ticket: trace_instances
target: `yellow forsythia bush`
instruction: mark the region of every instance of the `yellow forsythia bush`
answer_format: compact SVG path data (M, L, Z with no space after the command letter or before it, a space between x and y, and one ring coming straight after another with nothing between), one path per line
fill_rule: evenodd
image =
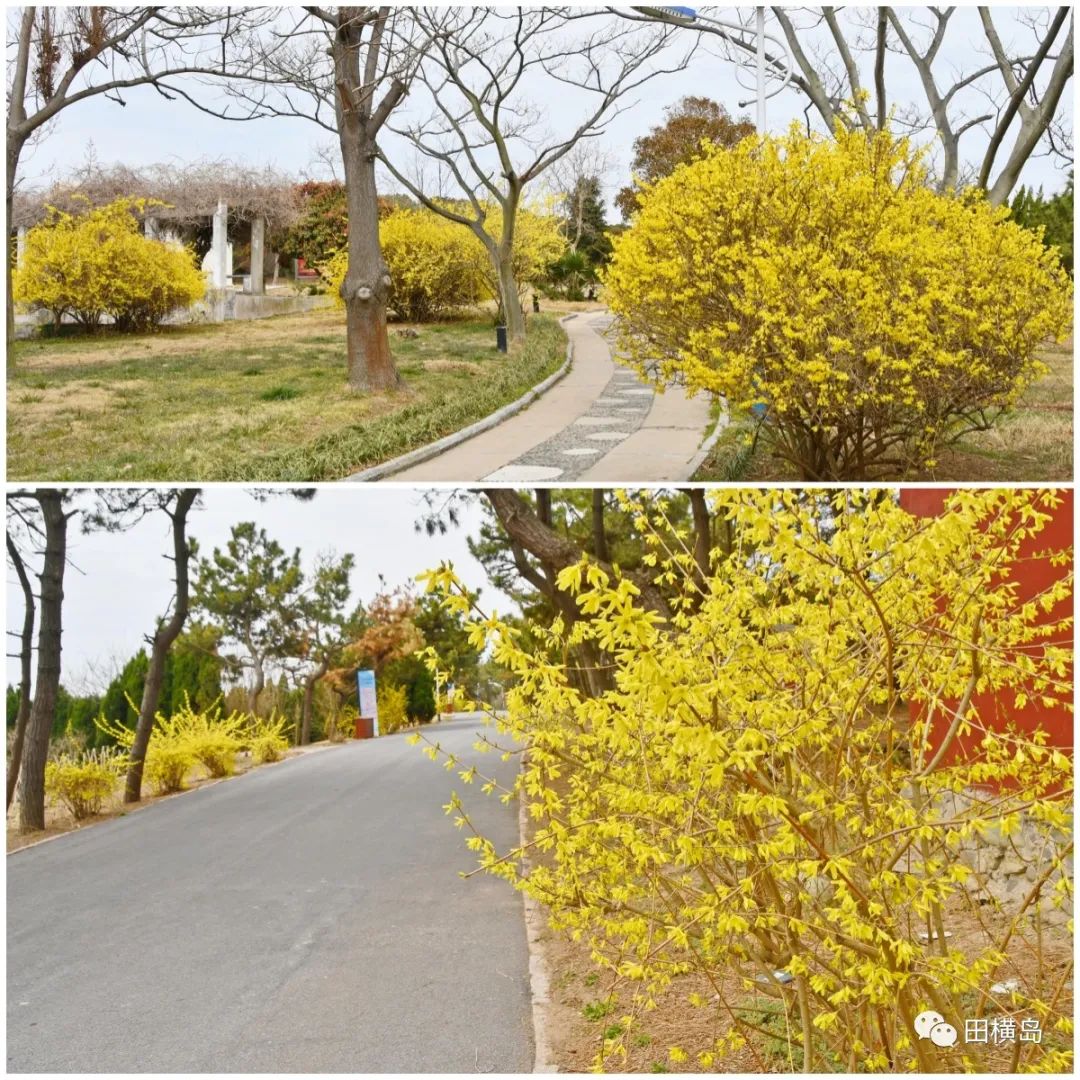
M484 260L472 235L459 225L426 210L402 209L388 215L380 222L380 243L392 277L391 306L401 320L418 322L433 321L474 305L487 297L483 268Z
M235 771L235 755L245 743L246 716L236 711L224 717L219 703L204 712L195 711L185 696L185 705L171 716L156 715L144 765L144 778L161 794L183 790L192 771L201 765L211 777L229 776ZM113 738L126 752L130 751L134 738L134 730L100 716L96 721L97 726Z
M399 209L380 221L380 242L392 283L388 307L402 320L416 322L434 321L449 316L486 298L486 285L482 273L484 256L474 238L461 226L426 210ZM319 270L340 305L340 290L347 268L347 252L342 248Z
M158 324L170 311L190 305L205 295L205 282L191 251L143 237L136 214L147 206L146 201L124 198L77 215L53 210L45 221L28 232L23 262L13 275L13 294L16 302L52 311L57 326L66 314L85 326L96 326L104 316L110 316L120 331L144 331Z
M336 713L332 712L325 717L325 732L327 739L331 742L341 742L353 738L358 717L358 711L355 707L346 705L340 708Z
M1009 220L1008 207L992 208L981 195L938 194L929 186L926 167L905 140L840 129L834 138L806 134L794 125L784 138L747 139L731 149L717 148L645 189L630 230L617 239L605 278L607 302L619 320L622 342L638 368L656 380L682 380L692 390L721 394L732 406L765 408L763 429L775 453L795 466L805 479L865 479L934 465L937 449L966 431L985 428L1046 370L1033 354L1044 340L1063 336L1071 325L1071 285L1054 252L1044 249L1036 235Z
M290 745L289 740L285 733L288 719L284 716L275 716L265 719L254 716L248 716L243 738L244 746L250 749L253 761L257 764L261 764L279 761L283 758Z
M185 706L166 720L159 719L162 731L175 741L190 748L196 759L212 778L233 775L236 755L244 745L248 718L238 711L223 717L220 704L200 713L192 709L189 701L185 700Z
M75 755L63 755L47 762L45 770L45 791L47 796L64 804L75 820L81 820L100 813L103 803L114 791L127 764L127 759L123 754L110 749L98 749Z
M397 209L380 220L380 244L392 280L389 307L401 320L415 322L436 321L498 295L497 275L481 240L468 228L426 209ZM560 255L566 246L556 217L523 208L518 215L513 258L515 277L522 285L540 276L548 264ZM340 304L340 290L347 268L347 252L343 249L335 253L319 271ZM496 238L501 228L501 214L498 207L488 207L487 231Z
M378 721L380 734L392 734L408 724L409 720L407 712L407 687L388 684L378 686L377 695Z
M706 577L662 506L624 497L657 579L673 597L668 611L646 610L634 582L584 561L560 572L558 584L584 616L571 627L531 628L542 641L534 652L509 624L479 612L448 566L426 576L450 610L468 612L474 641L517 678L501 728L523 760L514 789L535 823L529 864L476 833L469 839L483 866L548 905L554 925L589 943L627 1012L596 1064L639 1031L657 999L681 973L696 973L711 1000L692 993L687 1005L707 1008L716 1028L697 1052L697 1067L710 1072L732 1050L757 1071L988 1072L999 1048L988 1040L941 1046L915 1036L914 1017L933 1009L963 1032L963 1017L1009 1015L1041 1023L1042 1042L1019 1041L1012 1071L1071 1072L1071 1003L1039 913L1072 911L1072 757L1009 722L1010 709L1031 700L1053 709L1071 709L1071 647L1072 599L1071 550L1038 549L1061 577L1020 598L1014 577L1062 500L1050 490L965 490L950 496L942 515L928 519L904 511L891 491L722 490L711 493L713 512L731 528L732 546L712 552ZM1014 840L1009 852L1031 870L1027 885L1008 902L992 893L963 856L993 836ZM590 698L574 686L563 662L568 646L590 640L613 671L612 689ZM499 787L473 767L461 768L462 780ZM764 1010L782 1018L779 1034L757 1023ZM456 793L446 811L473 828ZM950 756L958 738L978 750ZM788 1039L770 1068L770 1044Z

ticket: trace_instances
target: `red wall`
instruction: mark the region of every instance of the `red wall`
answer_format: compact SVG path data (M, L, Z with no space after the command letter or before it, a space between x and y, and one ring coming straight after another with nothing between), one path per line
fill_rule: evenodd
M1059 491L1062 500L1051 520L1038 535L1022 542L1020 554L1029 557L1030 561L1019 562L1014 569L1014 579L1019 585L1019 600L1026 600L1072 570L1072 560L1065 566L1052 566L1048 558L1031 558L1034 553L1051 549L1073 548L1074 514L1073 491ZM1029 702L1023 709L1015 709L1012 692L1006 692L998 698L991 694L979 695L973 700L983 721L991 725L996 714L1003 724L1012 721L1020 730L1031 732L1040 726L1049 734L1049 744L1072 753L1074 742L1072 715L1064 708L1048 708ZM909 512L923 517L940 515L951 492L947 489L916 489L901 489L900 505ZM956 739L945 758L947 764L967 749L962 739ZM943 718L931 733L931 741L940 740L948 726L947 718ZM1048 639L1048 644L1072 645L1072 635L1067 631L1061 636ZM1060 607L1049 613L1039 612L1039 621L1048 622L1062 616ZM977 743L979 736L974 732L966 742Z

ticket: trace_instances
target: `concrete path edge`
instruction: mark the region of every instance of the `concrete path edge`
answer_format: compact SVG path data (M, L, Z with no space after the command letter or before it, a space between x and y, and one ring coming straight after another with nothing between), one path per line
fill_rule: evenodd
M730 415L726 406L726 402L721 398L722 407L711 432L702 443L697 452L689 463L689 480L693 480L698 469L702 466L724 430L730 425Z
M527 391L522 396L478 421L429 444L343 478L345 482L368 482L391 478L394 473L429 460L494 427L522 411L563 378L571 369L573 361L573 344L568 340L565 360L559 369ZM575 312L558 320L561 326L577 316Z
M553 1054L548 1035L548 1014L550 1007L550 976L540 943L540 937L547 927L545 914L541 905L526 892L522 890L529 962L530 993L531 997L534 1041L534 1073L555 1073L560 1072L553 1059ZM523 848L527 842L527 805L524 797L519 797L519 824L520 842ZM527 871L532 863L523 850L521 860Z

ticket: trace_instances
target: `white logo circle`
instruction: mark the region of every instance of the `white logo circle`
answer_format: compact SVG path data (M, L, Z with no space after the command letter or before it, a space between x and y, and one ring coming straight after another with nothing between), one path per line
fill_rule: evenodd
M956 1044L958 1035L956 1028L946 1022L941 1014L933 1010L925 1010L914 1019L914 1028L920 1039L930 1039L937 1047L948 1048Z

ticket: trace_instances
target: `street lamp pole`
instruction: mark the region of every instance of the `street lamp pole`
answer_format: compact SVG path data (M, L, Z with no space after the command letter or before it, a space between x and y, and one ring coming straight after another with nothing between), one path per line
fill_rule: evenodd
M766 100L783 90L789 84L793 70L793 59L785 43L765 33L765 7L756 7L754 42L748 38L748 27L703 15L693 8L677 6L662 7L634 7L632 10L650 19L709 32L721 37L726 43L740 49L744 55L730 57L736 65L744 68L748 67L750 54L754 55L756 74L756 129L759 135L766 132ZM767 76L770 70L781 79L780 85L771 91L767 91ZM779 56L766 56L766 40L774 45Z
M756 64L757 86L757 106L756 127L758 135L764 135L766 126L765 82L764 25L764 8L760 6L756 8Z

